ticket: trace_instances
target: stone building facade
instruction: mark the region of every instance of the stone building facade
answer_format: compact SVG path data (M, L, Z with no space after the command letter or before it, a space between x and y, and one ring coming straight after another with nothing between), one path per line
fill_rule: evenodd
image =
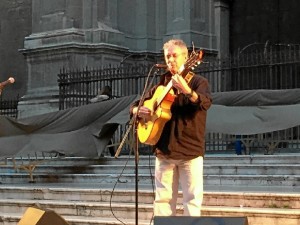
M24 37L25 37L31 34L31 14L32 16L31 0L2 0L0 3L0 78L1 82L8 79L11 75L15 78L16 82L12 85L6 86L2 93L2 99L12 99L16 98L18 94L21 96L25 94L27 89L27 76L28 76L26 60L25 60L23 55L18 51L24 47Z
M26 60L28 73L27 91L19 105L20 116L38 114L57 110L58 92L57 75L62 68L70 69L88 67L98 67L109 64L115 65L126 62L141 61L151 63L157 62L161 56L163 42L174 37L183 39L191 48L192 42L195 47L205 49L216 54L222 52L228 51L228 29L228 10L227 3L223 1L205 0L190 0L186 1L178 0L155 1L143 0L74 0L70 1L64 0L32 0L32 33L24 38L24 47L21 51ZM220 34L224 38L219 38Z
M300 43L300 32L285 25L291 25L295 27L299 25L299 7L296 1L279 1L212 0L50 0L5 0L0 2L0 69L0 78L5 79L8 74L16 74L17 83L6 91L6 96L13 96L16 92L22 96L19 106L20 118L57 110L58 94L57 75L62 68L71 69L90 67L101 67L109 64L116 65L123 63L132 63L138 61L145 63L155 63L161 59L162 53L162 43L171 38L182 38L191 48L193 43L195 47L204 49L209 53L217 57L224 57L237 49L254 42L276 41Z

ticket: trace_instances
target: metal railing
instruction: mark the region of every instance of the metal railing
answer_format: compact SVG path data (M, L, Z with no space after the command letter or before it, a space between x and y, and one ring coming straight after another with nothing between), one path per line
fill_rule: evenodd
M300 45L270 45L269 43L259 44L255 43L247 46L240 51L225 59L215 59L211 58L201 64L195 71L208 79L211 85L212 92L220 92L242 90L267 89L285 89L300 88ZM147 77L150 73L148 65L134 65L125 67L109 67L98 69L90 69L86 68L81 70L67 71L62 69L58 76L60 103L60 109L64 109L91 103L90 99L94 97L98 94L100 89L107 85L112 88L112 94L114 97L127 96L133 94L141 94L146 82ZM289 129L275 132L253 135L248 135L240 136L217 133L210 133L206 135L206 147L208 151L235 151L239 154L240 149L242 153L247 154L256 150L263 150L267 154L272 153L275 148L281 148L300 149L299 127L294 127ZM160 76L163 71L156 71L156 74L151 73L155 84L159 80Z
M276 45L258 44L252 44L229 57L229 58L217 60L213 60L204 63L196 70L209 80L212 86L212 92L218 92L244 90L263 89L285 89L300 88L300 45L285 45L281 44Z
M0 115L8 116L10 117L17 118L18 116L18 107L19 97L15 98L17 99L5 100L1 98L0 99Z
M65 109L91 103L90 100L94 97L98 95L105 86L111 87L112 91L112 96L115 97L127 96L135 94L140 94L144 87L147 75L149 71L149 66L143 65L132 65L134 66L111 67L109 66L105 68L90 70L87 68L81 70L71 71L62 70L58 76L59 88L59 109ZM154 75L155 84L159 78L159 74Z

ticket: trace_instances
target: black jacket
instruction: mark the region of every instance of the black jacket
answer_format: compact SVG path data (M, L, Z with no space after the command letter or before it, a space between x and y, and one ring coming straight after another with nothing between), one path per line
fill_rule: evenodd
M190 80L189 85L198 95L198 101L194 103L189 100L184 94L178 94L171 107L172 118L166 122L159 140L154 147L156 155L158 156L162 154L166 157L173 159L183 159L187 160L195 158L199 156L204 156L205 152L205 139L206 117L207 111L212 103L210 87L207 79L198 75L194 75L192 79ZM172 74L168 73L163 76L163 77L160 83L151 89L146 95L145 100L150 99L154 93L158 85L166 85L170 80ZM138 101L132 104L131 109L138 105Z

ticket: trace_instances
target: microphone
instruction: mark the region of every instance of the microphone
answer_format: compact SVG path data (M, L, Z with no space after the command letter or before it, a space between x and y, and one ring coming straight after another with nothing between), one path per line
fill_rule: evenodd
M155 67L160 68L167 68L168 66L164 64L155 64Z
M16 80L12 77L9 78L5 81L0 83L0 88L2 88L7 85L9 84L13 84L15 81Z

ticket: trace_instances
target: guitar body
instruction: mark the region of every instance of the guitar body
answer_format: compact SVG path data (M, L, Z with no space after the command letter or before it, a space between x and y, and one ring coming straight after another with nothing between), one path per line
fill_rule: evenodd
M140 142L146 144L151 145L155 145L158 141L161 135L165 123L171 119L171 107L174 101L175 97L174 92L172 88L172 83L171 81L165 86L158 86L151 99L145 101L142 105L150 109L152 113L147 120L143 119L139 120L137 130L137 134ZM201 60L203 56L203 52L201 49L198 54L193 51L188 59L185 63L180 69L178 74L185 78L191 68L195 66L195 63L199 65Z
M140 120L138 124L138 128L137 132L139 140L142 143L150 145L155 145L159 139L161 135L165 123L171 119L171 106L174 101L175 97L173 90L171 89L167 94L159 105L157 103L158 99L164 91L165 87L163 86L158 86L151 99L145 101L143 105L151 110L153 113L148 121Z

